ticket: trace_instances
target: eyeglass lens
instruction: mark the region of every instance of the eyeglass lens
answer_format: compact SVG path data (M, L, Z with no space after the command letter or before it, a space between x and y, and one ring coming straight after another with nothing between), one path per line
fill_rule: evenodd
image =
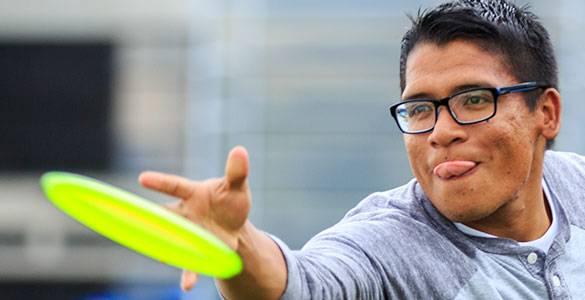
M490 117L494 114L495 108L495 99L491 90L485 89L480 89L467 92L456 95L449 99L448 104L451 115L460 123L473 123ZM396 115L400 126L403 131L410 132L418 132L428 130L434 127L437 115L435 111L437 107L434 101L426 100L417 100L413 101L408 101L400 105L396 109Z

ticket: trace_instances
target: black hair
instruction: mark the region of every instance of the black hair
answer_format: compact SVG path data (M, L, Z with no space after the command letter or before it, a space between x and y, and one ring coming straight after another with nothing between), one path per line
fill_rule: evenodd
M508 70L519 82L532 81L540 82L558 89L557 65L552 45L547 31L534 14L530 12L528 6L519 7L505 0L457 0L442 4L431 10L419 10L416 17L410 17L413 26L404 34L401 45L400 66L400 87L403 92L405 88L405 73L408 56L415 46L421 43L430 42L440 46L456 40L464 40L472 42L485 51L499 55ZM530 93L524 98L530 110L535 109L539 94Z

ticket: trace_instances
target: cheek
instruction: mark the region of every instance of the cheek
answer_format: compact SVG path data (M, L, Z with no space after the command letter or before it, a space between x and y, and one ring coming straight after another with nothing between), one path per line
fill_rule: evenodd
M516 143L520 146L534 145L538 131L537 125L538 121L535 113L529 111L528 108L522 99L510 99L516 102L510 103L508 107L502 109L502 114L501 119L496 122L501 127L495 130L501 133L512 143ZM497 127L499 126L493 123L493 126Z
M416 177L421 173L426 163L425 157L428 157L425 153L424 141L421 139L423 135L409 135L404 137L404 141L411 169Z
M499 171L499 175L505 176L510 184L518 184L518 180L524 181L527 177L530 169L534 151L535 135L524 125L531 121L511 116L506 124L508 125L505 129L498 131L500 133L492 138L489 147L492 148L491 155L495 155L496 166Z
M530 117L530 115L522 117L513 115L508 118L504 124L506 124L505 128L501 129L501 136L495 138L495 145L502 147L501 149L505 151L507 155L512 155L529 152L533 149L536 139L536 130L529 125L535 123Z

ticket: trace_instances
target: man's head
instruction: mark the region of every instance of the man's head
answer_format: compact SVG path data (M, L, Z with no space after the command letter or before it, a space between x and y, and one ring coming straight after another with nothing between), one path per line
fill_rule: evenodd
M541 82L558 89L557 64L547 30L538 22L537 17L525 8L520 8L504 0L459 0L443 4L432 10L419 12L418 16L412 19L413 25L402 39L400 62L400 87L403 92L406 84L405 80L406 64L410 53L416 46L422 43L431 43L439 45L444 45L455 40L464 40L471 41L484 50L500 57L502 61L519 82L534 81ZM532 110L536 98L528 96L527 103Z
M468 125L459 125L444 105L439 107L434 130L418 134L405 134L404 139L413 173L429 198L441 213L453 221L472 223L494 216L517 217L534 201L542 200L541 179L545 145L557 135L559 129L560 95L554 87L557 85L555 60L546 31L529 13L522 11L501 0L489 1L462 0L440 6L419 16L412 29L406 34L401 61L401 77L402 99L442 99L472 88L498 88L511 86L528 81L543 81L552 88L539 88L534 91L505 94L498 97L496 114L488 120ZM468 98L470 104L487 99ZM526 105L527 98L534 100ZM531 49L538 46L545 49ZM541 66L543 60L547 67Z

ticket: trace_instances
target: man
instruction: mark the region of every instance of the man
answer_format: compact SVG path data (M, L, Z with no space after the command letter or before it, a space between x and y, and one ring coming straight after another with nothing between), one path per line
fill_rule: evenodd
M231 279L216 282L226 299L488 299L563 299L585 297L585 158L574 154L546 151L558 133L560 124L560 96L557 90L556 62L547 32L532 14L505 1L458 0L421 13L403 39L400 71L402 100L391 107L391 113L402 132L412 170L416 178L406 185L386 192L372 194L353 209L337 224L314 237L299 251L292 251L282 242L259 231L247 220L251 199L247 181L248 159L245 149L236 146L228 155L225 178L194 182L177 176L148 172L141 175L140 181L144 186L182 199L172 209L213 232L239 253L244 262L244 273ZM186 271L182 281L184 289L192 287L197 276Z

